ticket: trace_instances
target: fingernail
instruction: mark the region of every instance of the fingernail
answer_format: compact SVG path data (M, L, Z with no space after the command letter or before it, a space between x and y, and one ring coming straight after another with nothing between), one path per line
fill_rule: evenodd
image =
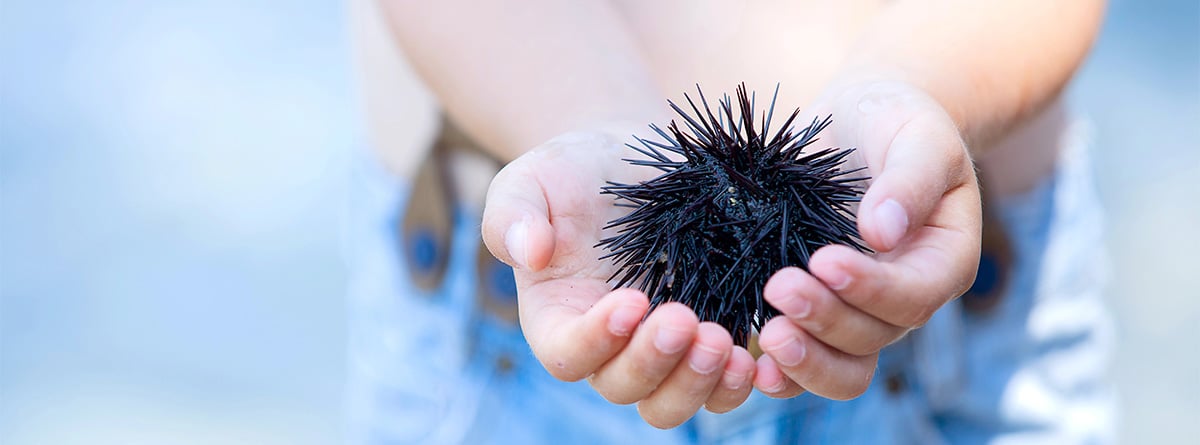
M746 374L739 374L727 370L724 373L722 378L721 385L731 390L735 390L740 389L746 378Z
M804 345L798 342L795 337L790 337L784 344L770 350L772 356L781 366L793 367L800 364L806 353Z
M697 344L693 349L688 359L689 365L693 371L702 375L706 375L715 371L721 364L724 354L717 350L701 344Z
M525 215L522 220L515 223L508 229L505 235L505 245L509 255L519 268L526 268L528 264L527 249L526 247L528 238L529 224L532 218L528 215Z
M610 316L608 322L608 329L613 335L622 336L628 336L636 325L640 320L642 315L642 309L637 306L631 306L625 305L617 308Z
M907 231L909 222L907 214L901 205L893 199L888 199L876 207L875 213L875 217L878 221L877 226L883 239L886 248L890 249L895 247Z
M795 318L806 318L811 311L811 302L808 300L794 293L789 293L784 296L782 300L773 304L778 309L789 316Z
M843 290L848 287L852 279L849 273L840 267L834 267L831 271L826 273L825 279L827 279L826 283L832 290Z
M661 352L667 354L673 354L682 351L690 342L690 334L686 331L674 329L668 326L660 326L655 336L654 343L655 347Z
M797 297L794 310L792 313L793 316L797 318L806 318L811 311L811 302L806 299Z
M778 393L786 389L787 385L786 377L781 376L777 382L764 388L766 392L773 394Z

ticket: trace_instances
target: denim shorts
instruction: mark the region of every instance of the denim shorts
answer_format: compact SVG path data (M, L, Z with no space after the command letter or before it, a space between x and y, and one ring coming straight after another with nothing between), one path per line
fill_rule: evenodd
M720 415L704 412L678 428L660 431L643 423L633 406L612 405L582 382L568 383L553 379L533 357L514 320L483 308L516 304L510 269L497 261L480 267L480 210L464 205L454 207L449 245L442 246L449 258L445 274L433 290L416 287L408 274L413 248L395 229L412 189L364 153L354 170L344 235L350 276L347 410L348 442L372 444L759 444L792 443L879 444L998 443L1109 443L1115 435L1114 395L1106 374L1114 329L1101 296L1106 272L1100 209L1091 181L1086 125L1074 124L1064 137L1062 154L1054 174L1030 192L987 204L1006 241L1002 254L985 250L975 291L942 307L926 325L883 351L871 388L859 398L839 403L808 394L785 400L770 399L756 392L739 409ZM483 293L499 301L480 301Z

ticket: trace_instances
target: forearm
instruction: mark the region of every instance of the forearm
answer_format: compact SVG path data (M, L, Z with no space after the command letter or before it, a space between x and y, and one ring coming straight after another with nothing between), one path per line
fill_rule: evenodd
M844 78L869 80L890 78L909 82L923 89L941 103L955 121L973 151L986 147L1000 135L1045 106L1059 94L1084 58L1099 28L1103 11L1103 0L961 2L950 0L898 1L879 16L857 43L844 68Z
M487 1L440 1L382 0L396 39L449 115L483 146L507 161L563 131L612 128L622 122L651 122L663 112L661 101L635 44L608 3L595 1L567 2L544 0L513 2Z

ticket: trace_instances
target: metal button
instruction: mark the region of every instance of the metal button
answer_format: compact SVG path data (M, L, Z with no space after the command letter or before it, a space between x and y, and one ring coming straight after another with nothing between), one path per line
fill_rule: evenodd
M496 358L495 366L496 370L500 373L507 373L513 369L515 365L512 359L506 354L503 354Z
M901 373L892 373L885 379L885 388L888 393L894 395L901 393L906 389L906 383Z

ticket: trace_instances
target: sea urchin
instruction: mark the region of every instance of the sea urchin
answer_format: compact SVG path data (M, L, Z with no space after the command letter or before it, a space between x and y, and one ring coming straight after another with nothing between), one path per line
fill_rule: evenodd
M653 307L676 300L692 308L702 321L713 321L727 328L737 345L746 346L752 330L756 330L779 312L764 302L761 290L772 273L788 265L806 269L811 252L834 242L864 250L850 205L860 199L865 176L853 175L863 168L841 170L842 164L853 149L830 148L802 153L831 122L831 117L816 119L807 127L795 133L792 126L800 110L796 108L773 136L768 137L778 86L769 108L761 115L761 130L755 127L754 100L742 85L736 89L738 113L726 94L715 114L697 85L702 110L685 94L694 115L690 115L673 102L668 102L691 132L686 135L672 119L666 131L651 123L650 128L663 138L662 143L635 137L642 147L627 145L650 159L624 159L633 165L657 168L664 173L650 180L632 184L609 183L601 192L616 196L617 205L634 209L629 214L609 222L605 229L615 228L618 232L597 244L610 251L600 259L613 259L618 269L609 279L616 287L635 286L648 294Z

